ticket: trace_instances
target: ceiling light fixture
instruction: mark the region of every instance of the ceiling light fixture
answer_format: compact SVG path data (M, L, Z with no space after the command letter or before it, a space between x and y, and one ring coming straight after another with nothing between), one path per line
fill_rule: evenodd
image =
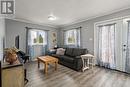
M57 19L56 16L55 16L52 14L51 14L47 17L49 18L47 19L52 21Z

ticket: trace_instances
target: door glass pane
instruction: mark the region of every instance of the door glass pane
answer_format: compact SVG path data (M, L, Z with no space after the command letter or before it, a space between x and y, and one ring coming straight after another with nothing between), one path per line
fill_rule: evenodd
M99 27L99 55L98 53L99 57L99 61L98 59L99 62L99 65L109 68L110 68L114 69L115 67L115 24L111 25L110 25Z

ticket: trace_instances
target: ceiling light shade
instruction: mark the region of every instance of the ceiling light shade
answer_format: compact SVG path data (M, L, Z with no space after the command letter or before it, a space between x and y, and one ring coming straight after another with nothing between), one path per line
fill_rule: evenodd
M52 14L48 16L48 20L56 20L57 18Z

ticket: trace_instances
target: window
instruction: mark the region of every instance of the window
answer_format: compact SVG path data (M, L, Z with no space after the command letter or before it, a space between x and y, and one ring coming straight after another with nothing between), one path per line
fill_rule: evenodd
M67 45L71 45L80 46L80 29L75 29L71 30L68 30L64 32L64 44Z
M46 45L47 43L47 38L46 31L38 30L32 30L30 31L31 35L30 33L31 37L31 41L32 43L30 44L35 45Z

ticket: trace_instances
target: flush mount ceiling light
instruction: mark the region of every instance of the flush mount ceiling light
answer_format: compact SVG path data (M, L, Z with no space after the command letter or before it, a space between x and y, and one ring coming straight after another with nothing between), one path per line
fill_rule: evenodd
M56 16L55 16L52 14L51 14L47 17L49 18L47 19L52 21L57 19Z

